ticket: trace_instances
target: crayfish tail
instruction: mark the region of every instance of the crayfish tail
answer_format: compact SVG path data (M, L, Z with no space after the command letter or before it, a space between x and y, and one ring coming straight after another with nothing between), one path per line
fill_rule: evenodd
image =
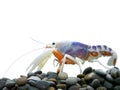
M110 66L113 65L111 66L115 66L117 61L117 55L115 51L112 51L112 54L110 59L109 59L107 64Z

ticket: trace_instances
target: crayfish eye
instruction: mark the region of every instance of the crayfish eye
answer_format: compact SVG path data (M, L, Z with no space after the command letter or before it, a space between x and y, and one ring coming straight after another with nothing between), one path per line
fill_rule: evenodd
M55 45L55 42L53 42L52 45Z

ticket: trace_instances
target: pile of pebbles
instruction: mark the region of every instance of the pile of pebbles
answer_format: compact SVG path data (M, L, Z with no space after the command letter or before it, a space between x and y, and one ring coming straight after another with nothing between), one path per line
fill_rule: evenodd
M115 67L110 69L106 71L104 71L100 69L92 69L92 67L87 67L83 72L82 74L79 74L75 77L69 77L67 73L65 72L60 73L58 74L54 72L43 73L42 71L37 71L33 73L29 73L25 76L26 75L22 75L18 78L13 79L5 78L1 78L0 81L0 90L120 90L120 72L119 68Z

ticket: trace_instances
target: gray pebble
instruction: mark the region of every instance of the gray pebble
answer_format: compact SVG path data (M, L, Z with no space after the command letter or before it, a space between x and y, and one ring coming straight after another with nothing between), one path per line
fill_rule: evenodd
M68 90L79 90L80 87L76 85L71 85L73 86L70 86Z
M101 85L99 80L98 79L94 79L91 83L91 86L96 89L98 87Z
M28 90L41 90L37 88L29 85Z
M15 84L15 80L7 80L5 84L5 85L7 88L11 88L15 86L16 82Z
M0 79L0 90L3 88L4 88L6 81L2 79Z
M66 72L62 72L58 74L58 77L62 80L64 80L68 78L68 74Z
M2 90L10 90L7 87L4 87ZM0 89L1 90L1 89Z
M43 73L38 76L42 79L46 77L47 77L45 73Z
M66 80L66 84L71 85L73 85L77 83L77 78L75 77L68 77Z
M50 85L51 86L55 86L57 84L55 82L51 81L47 81Z
M106 87L108 89L112 89L113 87L112 83L108 82L109 81L104 81L104 87Z
M82 87L78 90L87 90L87 88L86 87Z
M36 86L37 81L31 80L29 80L28 83L29 84L32 86Z
M94 88L88 85L86 85L82 87L81 86L79 90L96 90Z
M85 76L85 80L87 81L91 81L95 79L97 79L101 82L104 82L104 78L100 76L93 72L91 73L90 73Z
M119 77L115 79L115 83L116 85L120 85L120 77Z
M94 88L89 85L88 84L86 88L88 89L86 90L94 90Z
M49 78L53 78L57 79L57 73L53 72L48 72L47 75L48 80Z
M107 74L106 77L107 80L111 82L115 81L114 80L114 78L109 74Z
M105 75L106 77L106 72L101 69L96 69L95 72L97 74L104 77Z
M36 83L36 87L40 89L41 90L47 90L49 88L50 84L46 81L39 81Z
M30 85L26 84L21 86L20 86L16 89L19 90L28 90L29 86Z
M118 85L114 87L114 90L120 90L120 85Z
M107 69L107 73L110 73L113 78L117 78L119 75L118 76L119 70L119 69L115 67L113 68L112 68L108 70Z
M37 81L42 80L37 76L31 76L26 80L33 80Z

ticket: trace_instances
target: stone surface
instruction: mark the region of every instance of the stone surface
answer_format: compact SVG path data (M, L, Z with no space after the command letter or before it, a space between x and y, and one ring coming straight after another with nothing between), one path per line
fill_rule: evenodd
M78 75L74 77L69 77L69 75L68 74L64 72L58 73L52 72L44 73L41 71L37 71L32 73L28 73L27 76L21 76L17 78L13 79L5 78L0 79L0 90L120 90L120 70L116 67L110 69L105 72L105 71L98 69L93 69L90 67L89 67L85 69L83 73L79 74L78 72Z

